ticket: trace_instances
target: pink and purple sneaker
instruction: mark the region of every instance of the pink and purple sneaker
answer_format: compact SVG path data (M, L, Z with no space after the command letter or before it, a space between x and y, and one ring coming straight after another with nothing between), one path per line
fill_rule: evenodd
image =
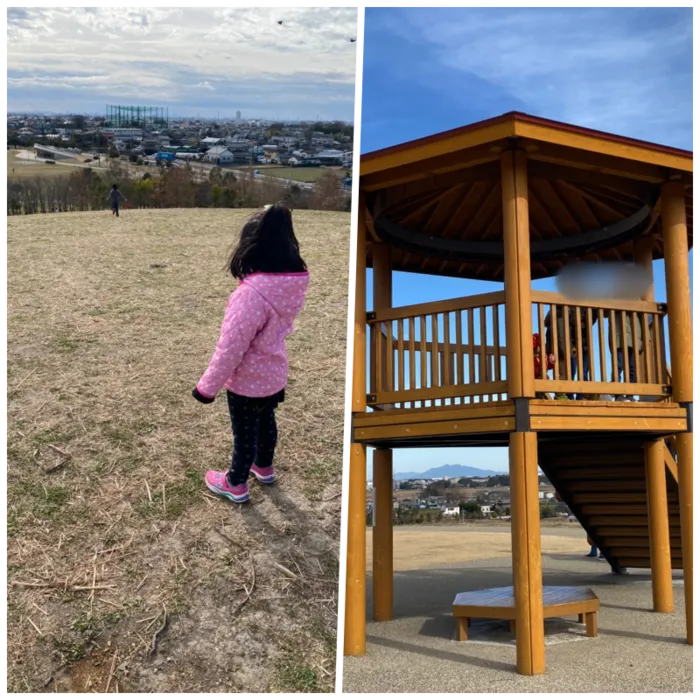
M211 470L206 473L205 480L206 486L214 493L229 499L235 503L243 503L249 500L249 492L247 484L243 484L235 486L231 486L228 482L226 473Z
M260 483L269 485L276 481L275 471L273 466L267 467L259 467L255 465L252 465L250 471Z

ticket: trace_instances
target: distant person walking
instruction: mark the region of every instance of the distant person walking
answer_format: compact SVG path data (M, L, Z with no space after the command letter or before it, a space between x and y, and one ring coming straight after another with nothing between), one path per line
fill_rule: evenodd
M117 184L113 184L110 192L107 199L111 202L112 213L118 217L119 217L119 202L122 200L126 202L126 199L119 190Z
M230 297L216 349L208 368L192 392L195 399L203 403L211 403L222 388L226 388L233 435L233 454L229 472L207 471L205 485L213 492L239 504L249 500L247 481L251 472L262 484L271 484L276 480L273 462L277 439L275 409L283 401L288 374L288 362L284 338L293 331L293 322L303 307L310 275L300 254L289 208L278 204L254 215L244 225L237 245L229 258L228 267L233 277L241 281Z

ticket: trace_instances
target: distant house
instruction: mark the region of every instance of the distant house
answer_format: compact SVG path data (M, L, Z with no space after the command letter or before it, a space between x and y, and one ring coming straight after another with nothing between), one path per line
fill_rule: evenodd
M491 507L490 505L483 505L481 506L480 506L482 515L483 514L489 514L492 512Z
M458 506L452 506L448 507L445 507L443 511L443 515L452 517L461 515L460 514L460 507Z
M204 156L204 161L214 163L220 165L231 165L234 161L234 155L224 146L215 146L209 149Z
M216 137L206 137L200 140L200 146L212 148L211 147L224 144L224 139Z
M325 165L340 165L344 158L344 153L339 150L330 149L321 151L313 157Z

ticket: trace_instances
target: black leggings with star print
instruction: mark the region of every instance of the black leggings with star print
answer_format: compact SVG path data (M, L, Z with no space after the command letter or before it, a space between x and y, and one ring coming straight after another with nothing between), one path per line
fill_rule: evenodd
M227 397L233 435L233 453L231 466L228 475L228 481L233 487L247 482L252 464L264 468L272 466L277 439L277 430L275 418L275 409L284 399L284 390L270 397L246 397L227 391Z

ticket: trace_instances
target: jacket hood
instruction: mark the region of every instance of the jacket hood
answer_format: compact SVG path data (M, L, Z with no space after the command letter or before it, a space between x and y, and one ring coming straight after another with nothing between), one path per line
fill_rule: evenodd
M309 282L309 272L300 273L256 273L245 277L242 283L251 287L261 295L274 309L280 317L293 321L303 307Z

